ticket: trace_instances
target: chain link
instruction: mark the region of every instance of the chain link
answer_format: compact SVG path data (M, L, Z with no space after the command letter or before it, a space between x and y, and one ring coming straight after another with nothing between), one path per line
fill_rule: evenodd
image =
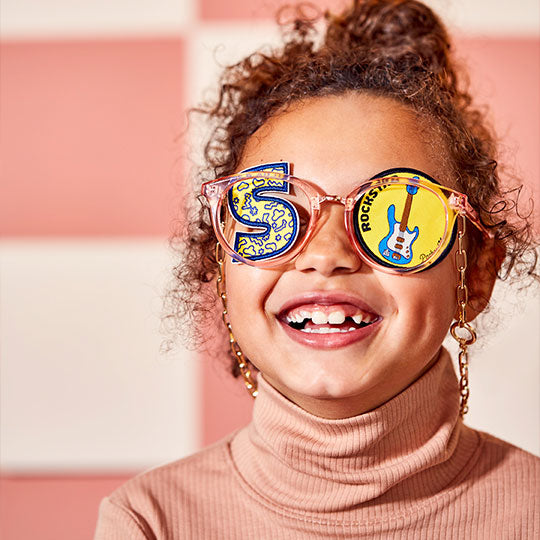
M245 385L250 395L255 399L258 394L257 385L256 381L252 378L252 374L247 361L234 337L231 325L228 319L227 302L224 267L223 252L219 243L216 243L215 256L218 267L218 274L216 284L217 293L221 300L223 308L222 313L222 319L227 328L229 339L230 347L237 364L239 370L244 380Z
M468 404L469 393L468 374L468 352L467 347L476 341L476 334L474 328L467 322L466 313L466 308L468 301L468 291L465 279L465 273L467 266L467 258L464 246L464 239L466 228L466 224L465 217L459 213L458 218L457 250L455 254L456 265L458 272L458 282L456 292L458 308L458 320L453 323L450 329L451 335L459 344L459 353L458 357L460 376L460 416L463 418L469 409Z

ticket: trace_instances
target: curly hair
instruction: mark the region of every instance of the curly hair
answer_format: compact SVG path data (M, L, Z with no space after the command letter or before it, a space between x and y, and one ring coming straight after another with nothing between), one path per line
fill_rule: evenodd
M530 220L518 212L517 200L520 189L503 192L497 167L497 142L487 122L486 113L474 107L464 79L453 56L451 42L443 24L430 8L415 0L355 0L349 8L337 15L328 12L310 17L305 4L292 8L293 17L281 23L283 46L270 52L256 52L236 64L225 68L221 78L217 99L196 109L212 123L213 132L205 147L206 167L198 172L198 182L235 173L249 137L270 118L296 102L315 97L360 92L394 99L412 109L434 127L445 143L449 166L460 190L467 194L473 207L478 210L484 223L493 228L496 241L507 253L502 267L496 271L502 280L511 276L523 283L526 276L536 276L537 254ZM215 238L206 208L202 204L192 210L186 227L171 239L181 254L181 261L174 271L174 282L169 292L166 319L173 322L189 319L197 324L214 317L216 296L208 286L216 277ZM472 255L482 248L483 236L472 233L470 238ZM195 332L193 336L198 344L202 335Z

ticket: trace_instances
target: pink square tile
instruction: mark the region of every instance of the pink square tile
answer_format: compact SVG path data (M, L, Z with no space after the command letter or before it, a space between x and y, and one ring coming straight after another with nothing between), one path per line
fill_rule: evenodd
M163 235L168 233L173 212L174 182L180 174L174 169L181 153L175 138L183 127L184 90L183 86L184 42L176 40L22 42L3 43L2 48L1 106L2 116L0 227L4 235Z
M199 9L200 17L204 20L214 21L221 20L237 20L266 19L273 18L276 14L280 7L294 4L285 0L232 0L225 2L221 0L199 0ZM328 9L338 10L346 3L345 0L318 0L310 3L323 11Z

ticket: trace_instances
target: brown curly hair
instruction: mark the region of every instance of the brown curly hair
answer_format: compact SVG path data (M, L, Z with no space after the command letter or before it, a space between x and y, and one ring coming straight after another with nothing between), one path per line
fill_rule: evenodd
M497 276L504 279L512 275L523 283L524 276L535 276L537 257L529 218L519 215L517 205L518 190L502 191L496 161L496 140L486 121L486 114L475 108L454 58L449 37L443 24L430 8L415 0L354 0L351 6L340 14L308 15L313 6L300 5L279 13L282 18L292 10L293 17L281 22L283 45L269 53L257 52L224 70L217 99L194 110L212 122L213 132L205 148L206 167L198 173L199 182L234 173L250 136L271 117L293 103L310 98L351 92L362 92L394 99L413 109L430 123L446 143L449 164L459 189L468 195L471 203L480 212L483 222L494 229L496 241L507 253ZM216 299L213 289L207 286L215 278L217 267L214 251L216 240L206 208L201 204L190 213L187 227L172 238L172 244L181 254L181 261L175 269L175 279L168 296L166 319L178 330L182 321L191 320L200 331L202 321L214 320ZM473 261L475 251L482 249L483 237L473 233L470 238ZM192 334L199 345L204 331Z

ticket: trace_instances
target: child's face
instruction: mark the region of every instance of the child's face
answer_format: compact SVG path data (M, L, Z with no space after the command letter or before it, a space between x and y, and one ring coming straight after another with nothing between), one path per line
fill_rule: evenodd
M323 206L315 235L302 253L291 262L273 269L262 269L240 264L226 263L228 310L235 337L246 355L257 367L269 383L298 405L318 416L339 418L353 416L377 407L407 387L436 359L455 312L457 275L453 251L439 264L420 273L405 276L385 273L362 263L348 240L343 221L343 205L328 203ZM311 99L270 120L249 140L239 169L281 160L292 162L294 176L307 179L331 195L347 195L358 184L381 171L396 167L408 167L424 171L444 184L448 184L444 169L444 148L428 144L424 128L409 109L391 100L358 94ZM337 333L312 333L290 328L285 319L300 312L322 311L326 316L359 315L376 320L360 331Z

